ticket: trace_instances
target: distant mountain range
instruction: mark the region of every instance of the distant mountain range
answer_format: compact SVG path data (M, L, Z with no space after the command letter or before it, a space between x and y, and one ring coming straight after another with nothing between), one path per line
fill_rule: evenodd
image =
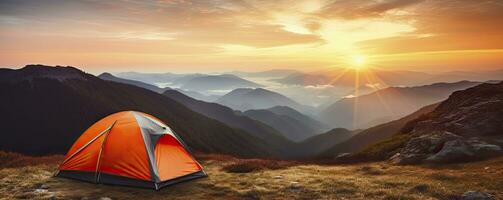
M248 110L243 113L244 115L268 125L274 128L280 132L286 137L293 141L298 142L313 136L321 133L324 131L323 127L315 127L311 124L314 120L310 119L307 121L298 120L290 116L281 114L277 114L269 110L265 109L261 109L259 110Z
M166 90L164 95L180 103L194 111L211 118L226 124L232 127L244 130L256 137L264 140L279 152L283 152L283 155L290 156L290 153L287 152L285 148L294 144L279 131L266 124L256 120L254 120L244 115L229 108L216 103L210 103L193 99L175 90Z
M216 102L234 109L244 111L254 109L266 109L277 106L287 106L299 111L305 112L307 110L311 109L310 107L302 105L283 95L272 91L261 88L257 88L253 89L249 88L240 88L232 91L219 98Z
M376 69L360 71L344 69L338 69L324 70L310 73L298 72L282 78L270 80L272 81L287 85L301 85L305 86L312 85L323 85L346 86L355 86L355 78L358 77L358 85L374 84L379 83L393 86L408 85L415 85L423 83L427 79L432 77L432 75L422 72L406 71L398 71L378 70Z
M424 106L445 100L453 91L462 90L480 84L479 82L462 81L454 83L438 83L430 85L411 87L393 87L382 89L372 93L354 98L345 98L336 102L328 107L319 114L319 119L325 123L340 127L351 129L363 129L394 120L413 112Z
M116 112L126 110L136 110L152 114L168 124L175 131L192 150L197 152L218 153L249 157L261 157L278 156L279 152L274 150L271 145L243 130L232 128L222 123L199 114L166 96L136 86L103 80L72 67L52 67L40 65L29 65L18 70L6 69L0 69L0 107L2 126L3 130L0 134L0 149L6 151L12 151L30 154L39 154L64 153L81 133L92 124L103 117Z
M205 95L198 92L180 89L178 88L173 89L168 87L161 88L154 85L153 85L139 81L131 80L117 77L109 73L103 73L98 76L99 78L104 80L133 85L147 89L153 91L160 93L162 93L167 90L175 90L180 92L186 95L199 100L207 101L209 102L214 101L220 97L221 96L213 95Z
M358 85L374 84L379 83L382 85L395 86L409 86L424 85L442 82L457 82L467 80L467 81L484 82L490 80L500 80L503 75L503 70L481 71L457 71L438 73L428 73L412 71L390 70L373 69L357 71L339 68L336 69L324 70L312 72L297 72L281 78L271 79L272 81L287 85L301 85L305 86L310 85L323 85L346 86L354 86L356 76L359 80Z
M98 78L105 80L110 81L127 84L133 85L150 90L158 93L162 93L166 90L170 89L169 87L163 88L158 87L154 85L149 84L139 81L132 80L116 77L109 73L103 73L99 75Z
M182 89L197 91L220 90L232 90L238 88L248 87L253 88L258 87L262 87L262 85L246 80L234 75L225 74L223 75L208 75L191 78L191 79L184 82L181 86Z
M284 77L290 75L294 73L298 73L300 72L296 70L286 69L273 69L275 70L270 70L254 72L236 71L229 72L229 74L233 74L242 77L262 77L266 78L279 77Z
M206 94L226 93L228 91L238 88L247 88L262 87L262 85L247 80L231 74L212 75L206 74L185 74L163 73L149 73L127 72L115 74L117 77L139 81L150 84L159 85L167 85L171 87L182 88L180 89L197 92L202 92Z

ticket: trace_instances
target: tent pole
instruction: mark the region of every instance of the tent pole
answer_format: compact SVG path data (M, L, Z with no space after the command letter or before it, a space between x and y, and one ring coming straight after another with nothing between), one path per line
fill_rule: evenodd
M106 133L112 128L116 121L112 124L112 125L100 133L84 145L72 154L62 162L59 166L60 166L61 166L66 163L66 162L72 158L78 153L80 152L97 139L101 136ZM57 175L59 172L59 167L58 168L54 175Z
M97 165L96 163L95 178L95 182L98 183L100 175L99 170L99 169L101 162L101 158L104 146L107 140L108 135L109 135L112 128L115 124L118 121L115 121L110 127L107 132L106 132L102 143L100 149L98 156Z

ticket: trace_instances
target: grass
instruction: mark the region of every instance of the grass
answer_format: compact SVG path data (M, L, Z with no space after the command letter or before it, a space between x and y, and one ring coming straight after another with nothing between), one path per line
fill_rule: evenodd
M341 161L341 162L352 163L360 162L377 161L382 161L387 159L393 155L410 140L411 136L407 134L395 134L393 137L376 143L367 147L361 151L356 153Z
M57 162L52 163L42 162L34 165L30 162L13 167L6 167L0 168L0 199L80 199L84 198L95 199L102 197L109 197L113 199L455 199L468 190L487 192L503 200L503 192L500 187L503 183L503 158L464 164L455 164L439 166L397 166L382 162L338 165L323 165L251 159L240 159L217 155L199 155L198 157L210 177L179 184L162 189L158 191L118 186L92 184L63 178L52 177L52 172L57 168ZM228 172L229 166L250 166L254 169L247 172L242 171L238 173Z

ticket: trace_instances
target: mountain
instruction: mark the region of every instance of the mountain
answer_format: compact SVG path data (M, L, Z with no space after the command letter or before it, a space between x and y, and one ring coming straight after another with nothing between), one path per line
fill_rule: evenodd
M339 68L328 70L324 70L315 72L307 73L298 72L282 78L276 79L271 79L271 81L287 85L297 85L306 86L323 85L346 86L354 86L356 77L358 77L358 85L374 84L379 83L386 83L386 85L394 86L409 85L407 86L417 85L432 77L433 75L427 73L410 71L396 71L372 69L362 71L343 69Z
M307 110L306 106L300 104L281 94L264 89L260 88L253 89L249 88L240 88L232 91L219 98L216 102L234 109L244 111L252 109L265 109L270 108L276 106L286 106L302 111Z
M317 120L313 119L313 118L287 106L276 106L266 109L278 115L284 115L297 120L297 121L301 122L306 126L313 130L314 130L315 133L322 133L327 131L330 130L330 126L327 125Z
M403 127L396 137L401 136L406 138L396 151L397 153L391 157L392 162L399 164L413 164L425 162L436 163L442 163L463 162L483 159L503 155L503 82L493 84L486 83L464 90L455 92L431 112L421 116L411 121Z
M330 148L334 146L344 142L353 137L357 132L341 128L335 128L325 133L313 136L299 143L297 148L298 148L303 150L297 154L298 158L303 158L312 159L316 157L321 153L325 152Z
M243 77L262 77L266 78L277 77L284 77L290 75L294 73L299 73L299 71L290 69L272 69L274 70L270 70L255 72L235 71L229 73L232 74Z
M370 127L402 117L424 106L439 102L447 98L453 91L462 90L480 84L479 82L462 81L454 83L438 83L430 85L411 87L393 87L387 88L365 95L360 96L356 98L344 98L331 105L320 113L319 119L326 124L332 124L337 127L341 127L351 129L357 128L362 129Z
M232 90L237 88L248 87L261 87L262 85L252 82L236 76L234 75L225 74L221 75L208 75L196 77L186 81L181 87L183 89L198 91L219 90Z
M111 81L121 83L138 86L139 87L144 88L149 90L154 91L158 93L163 93L166 89L170 89L168 88L161 88L154 85L149 84L139 81L132 80L116 77L109 73L103 73L101 74L97 77L104 80Z
M463 80L485 82L488 80L501 80L503 76L503 69L498 69L500 70L478 71L452 71L434 75L434 76L424 81L426 82L423 83L445 82L455 82Z
M272 148L276 148L277 151L283 151L287 157L290 154L285 149L293 144L278 131L262 122L252 119L227 107L214 103L210 103L194 99L174 90L166 90L164 95L182 104L188 108L196 112L226 124L232 127L244 130L256 137L265 140Z
M18 70L6 69L0 69L0 107L2 126L3 130L0 134L0 149L6 151L12 151L30 154L61 154L65 152L86 128L98 120L110 114L125 110L135 110L152 114L168 124L183 140L193 151L199 152L227 154L248 157L259 157L276 156L277 154L265 141L239 129L231 128L222 123L194 112L181 104L161 94L135 86L103 80L72 67L52 67L40 65L29 65Z
M168 87L162 88L146 83L139 81L132 80L116 77L109 73L102 73L102 74L98 76L100 78L104 80L133 85L147 89L160 93L162 93L167 90L171 90L172 89ZM174 88L174 90L176 90L186 95L196 99L206 101L210 101L208 102L214 101L220 97L221 96L211 95L205 95L198 92L180 89L178 88Z
M115 74L117 77L144 82L145 83L153 84L162 83L172 82L175 80L187 75L183 74L165 73L149 73L129 72L123 72Z
M426 106L411 114L403 118L379 125L363 130L359 132L349 139L343 142L334 145L330 148L320 154L320 157L330 157L332 158L339 154L344 153L353 153L358 152L362 150L368 146L378 142L389 138L393 135L399 132L402 127L410 121L424 114L431 112L439 104L431 104L433 105Z
M279 115L273 112L263 109L265 110L248 110L243 113L244 115L268 125L279 131L285 137L293 141L297 142L320 133L318 129L314 129L309 126L305 123L294 118L290 117L286 115Z

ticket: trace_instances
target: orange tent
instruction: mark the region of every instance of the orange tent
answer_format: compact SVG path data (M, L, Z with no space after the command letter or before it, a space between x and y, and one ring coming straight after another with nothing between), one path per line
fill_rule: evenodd
M174 132L166 125L158 119L150 115L134 111L124 111L107 116L94 124L83 133L73 145L66 155L65 159L59 167L58 176L72 178L96 183L113 184L151 188L158 189L165 186L187 180L206 176L200 164L194 159Z

